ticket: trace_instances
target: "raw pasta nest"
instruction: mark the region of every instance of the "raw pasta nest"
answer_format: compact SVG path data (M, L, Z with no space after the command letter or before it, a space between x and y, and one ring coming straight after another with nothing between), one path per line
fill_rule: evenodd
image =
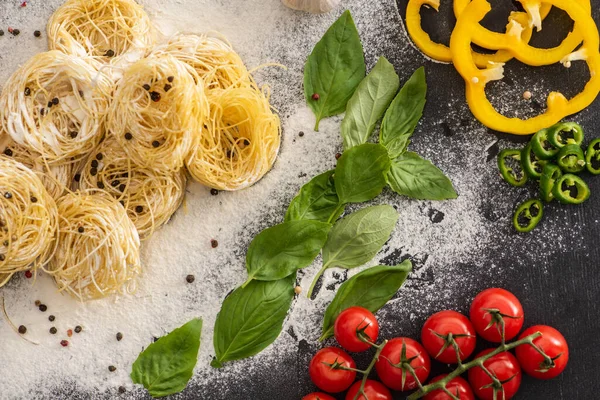
M38 176L24 165L4 156L0 156L0 276L0 286L4 285L14 273L32 268L35 269L46 264L53 253L58 224L57 206L44 187Z
M65 291L83 301L100 298L116 293L131 293L135 291L136 278L141 273L140 260L140 243L138 232L121 204L103 191L86 191L67 194L58 200L57 204L59 216L58 245L54 256L48 265L47 272L53 275L60 291Z
M73 162L82 158L98 144L102 137L104 119L112 84L108 78L80 59L57 51L38 53L11 76L5 86L0 97L0 120L3 130L7 132L18 145L25 146L41 155L50 163Z
M178 172L162 172L142 167L132 163L125 152L114 138L107 138L90 156L80 172L79 188L84 189L103 189L124 205L128 215L136 227L142 239L149 237L156 229L167 222L180 206L184 197L187 177L183 168Z

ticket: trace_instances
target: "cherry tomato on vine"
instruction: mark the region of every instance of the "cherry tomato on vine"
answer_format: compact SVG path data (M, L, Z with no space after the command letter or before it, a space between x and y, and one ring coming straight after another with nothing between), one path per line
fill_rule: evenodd
M470 319L474 326L477 333L486 340L495 343L500 343L502 338L501 332L500 317L501 315L505 325L505 340L508 341L516 337L523 326L524 318L522 305L514 295L506 290L498 288L490 288L479 293L472 302L470 309Z
M359 334L364 335L365 339L372 343L376 342L379 332L379 325L377 320L373 314L368 310L362 307L350 307L342 312L336 319L334 326L334 334L337 341L345 350L352 352L362 352L370 349L371 345L365 342L359 338Z
M354 360L345 352L339 348L327 347L317 352L309 364L309 374L314 384L320 389L327 392L334 393L342 392L350 387L356 376L356 372L336 368L332 365L337 365L347 368L357 368Z
M450 341L450 333L458 348L461 361L465 360L473 353L476 343L476 335L474 327L467 317L455 311L441 311L431 316L425 323L421 332L421 341L430 356L443 363L452 364L458 363L457 354L456 350Z
M516 348L516 355L519 362L524 371L529 375L535 378L544 380L551 379L559 375L563 372L567 365L569 357L569 351L567 343L565 339L561 333L552 327L541 325L537 325L529 328L524 331L518 339L521 339L537 332L542 333L542 336L533 340L533 343L551 358L552 362L545 362L544 358L538 351L528 344L522 345Z
M460 377L456 377L451 380L446 385L446 389L454 395L461 400L475 400L474 394L468 382L464 379ZM431 392L424 397L424 400L453 400L447 393L440 389ZM429 383L434 383L447 376L448 375L444 374L436 377L432 379Z
M429 375L431 367L431 362L428 354L424 347L413 339L401 337L392 339L385 345L375 366L378 375L383 383L390 389L404 391L412 390L418 387L416 380L409 370L408 366L410 366L416 376L421 383L425 382ZM404 385L402 385L402 377L404 373L405 379Z
M482 365L503 384L498 389L497 394L494 398L494 389L490 386L493 382L489 375L480 367L473 367L468 372L468 380L477 398L484 400L504 399L507 400L513 397L520 387L522 377L521 368L516 358L510 352L503 352L489 358ZM481 352L475 357L478 358L495 350L489 349Z
M335 398L327 394L320 392L315 392L307 395L302 398L302 400L335 400Z
M345 400L356 400L366 400L392 400L392 395L388 388L379 382L372 380L367 380L364 387L363 391L364 393L357 397L356 396L359 392L360 387L362 382L360 381L355 382L349 390L346 395Z

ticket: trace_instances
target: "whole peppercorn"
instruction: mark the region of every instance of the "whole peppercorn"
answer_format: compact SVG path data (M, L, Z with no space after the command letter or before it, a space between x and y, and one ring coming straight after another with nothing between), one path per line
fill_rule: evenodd
M33 275L31 271L29 270L27 271L25 271L25 277L28 279L30 279Z
M302 137L306 134L302 131L300 131L299 134L300 137Z
M216 189L211 189L210 191L211 195L215 196L219 194L218 190Z
M196 280L195 279L194 275L190 275L192 274L186 276L186 281L191 284L192 283Z
M34 305L35 303L36 308L37 306L38 308L41 303L41 301L39 300L35 300Z
M13 151L11 149L7 148L4 150L4 154L7 156L12 157L13 155Z
M343 155L340 153L336 153L335 156L336 160L337 160Z
M30 201L33 203L37 203L38 199L34 196L31 196Z
M67 335L68 337L72 337L73 333L73 330L72 329L68 329L67 331Z
M4 31L0 29L0 36L4 36Z
M74 180L75 182L79 182L81 178L81 176L79 173L74 175Z
M123 334L120 332L119 331L116 335L116 339L117 341L121 341L123 338Z
M168 82L171 83L174 81L174 76L169 76L167 79Z
M81 333L82 329L82 327L78 325L78 326L75 327L74 330L75 333Z
M55 97L51 100L53 105L58 105L59 103L59 99L56 97Z
M107 57L114 57L115 53L112 49L108 49L104 55Z
M118 391L118 392L122 394L125 393L126 393L126 388L123 386L119 386Z
M126 140L130 140L134 137L133 136L132 134L128 132L127 134L126 132L124 136Z
M218 246L218 241L214 239L212 239L211 242L211 247L213 248L217 248Z
M97 183L97 187L100 189L104 189L105 187L104 183L100 181Z
M99 153L96 155L96 159L100 161L101 160L103 159L103 154L101 153Z
M70 132L70 137L74 139L75 138L78 136L78 132L77 131L74 131Z
M92 160L90 165L95 168L97 168L99 165L98 161L96 160Z
M157 102L161 100L161 96L160 93L156 92L157 91L153 91L150 93L151 99L153 102Z
M314 93L312 96L312 99L316 101L320 99L320 95L318 93Z
M81 226L79 228L78 226L78 231L79 233L83 233L85 232L85 228Z
M67 347L69 344L70 343L66 340L61 340L60 344L62 345L60 346Z
M12 194L10 192L6 192L4 195L4 196L6 199L10 199L12 198Z
M149 84L144 84L143 87L145 90L149 91L151 88Z
M108 367L108 369L111 373L112 372L116 371L117 368L115 366L111 365Z
M152 145L154 148L158 148L160 146L160 142L158 141L154 141L153 140Z
M55 334L57 333L57 329L56 327L52 327L49 329L49 333L54 335Z
M27 328L23 325L20 325L18 328L18 332L21 334L25 334L27 332Z
M39 30L35 30L33 34L34 34L35 37L39 38L41 36L41 32Z
M295 294L300 295L302 291L302 287L298 286L297 285L294 289Z
M168 84L165 84L164 88L163 88L165 92L168 92L171 88L172 90L172 85Z
M55 320L55 316L54 315L50 315L48 318L50 322L53 322Z
M46 312L47 310L47 306L44 304L40 304L39 309L42 312Z
M136 214L137 212L138 214L143 212L144 209L143 206L139 205L135 207Z
M18 29L13 29L11 33L14 35L12 36L16 36L20 34L20 30Z

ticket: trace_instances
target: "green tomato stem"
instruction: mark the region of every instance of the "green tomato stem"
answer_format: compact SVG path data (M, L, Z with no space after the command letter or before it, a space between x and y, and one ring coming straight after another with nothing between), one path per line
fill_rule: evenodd
M381 345L373 345L377 350L371 362L367 368L363 373L363 376L359 390L355 396L353 400L358 400L359 396L362 395L366 398L364 391L367 379L375 365L383 349L388 341L384 340Z

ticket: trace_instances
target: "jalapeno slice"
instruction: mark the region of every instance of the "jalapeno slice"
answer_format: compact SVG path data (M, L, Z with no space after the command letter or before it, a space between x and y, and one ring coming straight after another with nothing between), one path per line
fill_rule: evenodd
M557 158L557 163L560 168L565 172L574 174L582 172L586 166L586 162L583 150L578 144L568 144L560 149Z
M584 138L584 132L582 128L579 124L572 122L568 122L566 123L560 123L553 126L548 130L548 141L557 148L561 148L569 144L573 144L582 145Z
M586 152L586 165L589 172L594 175L600 175L600 139L595 139L590 143Z
M532 149L535 154L538 158L543 160L547 160L551 159L557 155L559 149L554 146L549 142L548 137L548 129L544 129L539 131L535 134L531 140L532 145Z
M529 178L536 179L540 179L543 171L543 168L547 161L541 160L533 153L532 148L532 144L530 141L522 151L521 162L524 170Z
M531 199L520 205L517 209L513 217L513 225L518 232L524 232L524 233L532 231L538 224L541 220L543 216L543 205L541 201L537 199Z
M551 202L554 198L553 189L557 180L563 175L561 169L557 165L551 164L546 164L544 167L541 179L540 180L540 187L541 195L542 199L546 202Z
M553 196L563 204L580 204L586 201L590 196L590 191L588 185L579 177L572 174L565 174L556 181L553 190Z
M527 176L522 168L521 159L521 150L515 149L505 149L500 152L498 158L498 165L502 178L511 185L517 187L523 187L527 181ZM520 166L520 171L511 166L511 161L515 166Z

